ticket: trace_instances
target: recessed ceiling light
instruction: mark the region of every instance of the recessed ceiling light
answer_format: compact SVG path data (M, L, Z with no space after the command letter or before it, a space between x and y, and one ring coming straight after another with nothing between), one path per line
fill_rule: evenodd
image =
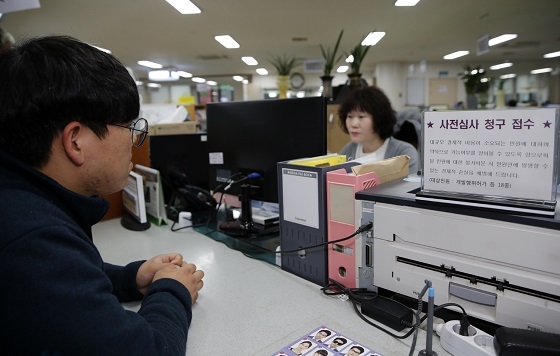
M258 63L254 57L248 56L247 56L240 58L248 65L257 65Z
M176 72L180 77L187 78L191 78L193 75L191 73L184 71L178 71Z
M514 64L510 62L506 63L505 63L494 65L489 67L490 70L497 70L510 67Z
M510 79L516 77L516 74L504 74L506 75L502 75L501 74L500 79Z
M242 76L236 75L232 77L234 78L233 79L237 81L241 81L240 82L244 80L244 78Z
M93 45L91 45L101 51L105 52L106 53L110 54L113 52L109 50L104 48Z
M218 35L220 36L215 36L216 41L217 41L225 47L228 48L239 48L240 46L231 36L227 35Z
M489 40L488 43L489 46L493 46L510 40L517 38L519 36L516 34L504 34L500 36L498 36Z
M249 81L246 79L245 79L241 82L244 84L249 84Z
M160 64L154 62L143 60L136 62L140 65L151 68L156 69L160 69L164 67Z
M194 77L191 79L193 82L200 83L205 83L206 81L206 79L198 77Z
M346 58L345 62L350 63L351 63L355 60L354 59L353 55L350 55Z
M385 35L387 33L383 32L370 32L366 38L362 41L361 45L366 46L373 46L379 42Z
M267 75L269 73L267 69L263 68L260 68L256 69L256 72L260 75Z
M560 56L560 51L556 52L552 52L544 55L543 57L546 58L552 58Z
M452 53L451 53L444 56L443 59L448 60L450 60L458 58L469 54L469 51L457 51Z
M339 66L337 69L337 73L344 73L348 71L349 67L350 66Z
M148 71L148 76L149 80L156 81L175 81L179 79L179 75L175 72L171 72L167 70L157 70L153 71Z
M211 86L216 86L217 84L217 82L215 81L206 81L206 85L207 84Z
M163 85L156 83L148 83L147 86L151 88L159 88Z
M166 0L166 1L182 14L196 14L201 13L201 11L195 4L188 0Z
M542 68L540 69L531 70L530 72L531 74L535 74L548 73L553 71L553 69L551 68Z
M395 6L414 6L421 0L398 0L395 2Z

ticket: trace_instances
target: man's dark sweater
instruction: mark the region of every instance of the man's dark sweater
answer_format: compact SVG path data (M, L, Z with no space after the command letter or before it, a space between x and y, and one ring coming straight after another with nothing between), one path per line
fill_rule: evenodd
M8 355L29 354L159 355L185 355L188 328L191 320L191 301L189 292L183 285L173 279L162 279L152 283L144 297L136 288L136 274L143 261L134 262L124 267L104 263L92 240L91 226L99 221L108 209L108 202L101 198L81 196L66 189L53 180L0 150L0 269L2 276L0 295L0 320L2 327L0 334L0 353ZM143 299L142 305L138 313L125 310L119 302Z

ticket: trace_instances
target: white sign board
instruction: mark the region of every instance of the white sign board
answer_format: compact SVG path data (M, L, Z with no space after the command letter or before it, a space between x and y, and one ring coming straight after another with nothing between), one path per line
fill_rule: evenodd
M314 228L319 228L319 219L318 196L319 192L318 179L318 173L314 172L294 169L282 168L282 182L283 216L284 220L295 223Z
M423 166L422 187L423 191L434 191L533 200L551 201L555 199L555 180L556 140L558 109L554 108L530 109L488 110L468 111L436 111L424 113L423 128Z

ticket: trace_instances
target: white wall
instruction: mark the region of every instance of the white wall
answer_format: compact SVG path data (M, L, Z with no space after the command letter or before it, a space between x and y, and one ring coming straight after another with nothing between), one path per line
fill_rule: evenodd
M429 90L430 78L457 78L457 96L456 101L466 101L466 91L458 73L463 73L463 64L455 62L442 61L422 63L414 62L386 62L378 64L373 72L364 72L363 77L369 85L376 85L382 88L391 101L395 110L399 111L413 108L406 106L406 94L407 78L419 78L424 79L424 105L430 105ZM538 104L550 98L549 83L552 77L548 74L519 76L514 80L507 80L504 87L507 93L511 94L516 90L519 94L528 93L536 93ZM251 83L245 85L239 82L234 82L234 101L249 100L259 100L264 98L265 89L277 89L276 76L273 72L265 76L253 75ZM177 96L177 92L185 93L185 85L169 84L163 84L162 88L156 91L149 89L143 95L144 102L151 103L173 103ZM320 77L322 73L304 73L302 68L296 68L296 72L302 73L306 79L303 89L317 90L322 84ZM346 83L348 79L347 74L335 73L332 83L333 88ZM491 94L495 94L497 86L491 88ZM196 97L194 89L190 86L192 95ZM489 75L497 76L490 71Z

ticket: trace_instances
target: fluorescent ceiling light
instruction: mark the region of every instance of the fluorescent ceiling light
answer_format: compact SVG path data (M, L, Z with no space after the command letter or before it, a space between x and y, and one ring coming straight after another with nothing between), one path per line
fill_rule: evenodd
M560 56L560 51L556 52L552 52L544 55L543 57L546 58L552 58Z
M159 88L163 85L156 83L148 83L147 86L153 88Z
M256 72L260 75L267 75L269 73L268 70L267 70L264 68L259 68L255 70L257 71Z
M195 4L188 0L166 0L166 1L182 14L196 14L201 13L201 11Z
M113 52L109 50L104 48L93 45L91 45L101 51L105 52L106 53L110 54Z
M531 74L535 74L548 73L553 71L553 69L551 68L542 68L540 69L531 70L530 72Z
M506 63L504 63L492 66L489 67L490 70L497 70L510 67L514 64L510 62Z
M351 63L355 60L354 59L353 55L350 55L346 58L345 62L350 63Z
M216 41L217 41L225 47L228 48L239 48L240 46L231 36L227 35L222 35L218 36L215 36Z
M348 71L349 67L350 66L339 66L337 70L337 73L346 73Z
M362 41L361 45L366 46L373 46L377 44L385 35L387 33L383 32L370 32L366 38Z
M501 74L500 79L510 79L516 77L516 74L504 74L506 75L502 75Z
M207 84L211 86L216 86L217 84L217 82L215 81L206 81L206 85Z
M198 77L195 77L191 79L193 82L200 83L205 83L206 81L206 79Z
M458 51L451 53L444 56L443 55L443 59L448 60L450 60L458 58L469 54L471 52L467 51Z
M241 76L235 75L237 76L233 76L233 79L240 82L244 80L245 79Z
M248 56L240 58L248 65L257 65L258 63L255 58Z
M395 6L414 6L421 0L398 0L395 2Z
M160 69L164 67L160 64L154 62L143 60L136 62L140 65L151 68L156 69Z
M175 81L179 79L179 75L175 72L171 72L167 70L158 70L154 71L150 71L148 72L148 76L149 80L156 81Z
M503 35L495 37L489 40L488 43L489 46L493 46L510 40L517 38L519 36L516 34L503 34Z
M191 78L193 75L191 73L184 71L178 71L176 72L180 77L187 78Z

